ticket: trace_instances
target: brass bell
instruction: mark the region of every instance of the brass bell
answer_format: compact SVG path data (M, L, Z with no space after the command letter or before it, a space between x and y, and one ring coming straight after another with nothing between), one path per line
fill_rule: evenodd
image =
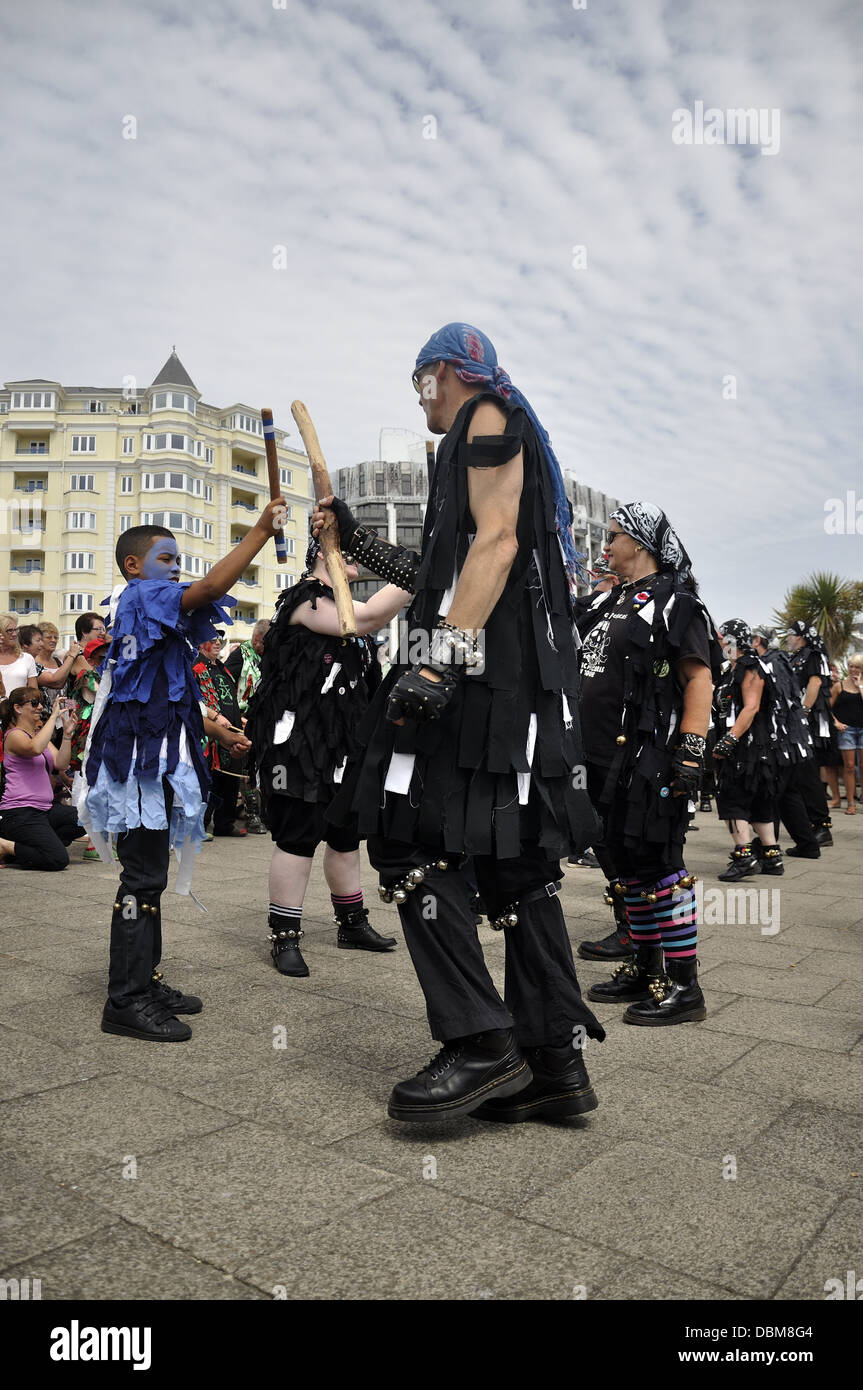
M678 880L677 886L683 888L690 888L697 880L697 875L691 874L693 875L687 875Z
M645 891L641 891L641 897L649 902L654 903L657 901L657 894Z
M424 871L422 868L418 868L411 871L408 876L409 880L415 887L424 881Z
M614 892L619 895L625 894L625 887L622 883L618 882L614 884Z
M398 904L402 904L406 901L407 893L403 888L398 888L393 892L392 899Z
M490 924L493 930L498 931L502 930L504 926L504 922L502 918L490 920Z
M383 902L388 903L392 902L392 894L389 888L381 884L378 888L379 897Z
M515 927L518 923L518 915L514 912L510 912L505 915L504 924L509 927Z
M417 886L410 874L406 876L404 883L404 887L407 892L414 892Z
M436 867L442 871L446 870L448 867L448 860L442 859L437 862Z
M604 899L607 904L613 905L614 899L612 895L607 892L604 895Z
M622 734L616 737L616 743L618 746L622 746L626 744L627 740L626 736Z

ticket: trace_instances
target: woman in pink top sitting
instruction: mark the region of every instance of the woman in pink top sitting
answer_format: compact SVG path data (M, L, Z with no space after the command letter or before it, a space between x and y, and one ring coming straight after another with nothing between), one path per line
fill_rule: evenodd
M50 718L42 723L42 696L35 688L19 687L0 703L0 726L3 736L3 761L0 771L0 860L4 865L53 871L65 868L70 863L66 845L86 834L71 806L54 803L54 792L50 776L52 771L63 772L69 764L75 721L74 710L61 711L61 697L55 699ZM63 738L59 750L55 750L50 741L58 713L62 718Z

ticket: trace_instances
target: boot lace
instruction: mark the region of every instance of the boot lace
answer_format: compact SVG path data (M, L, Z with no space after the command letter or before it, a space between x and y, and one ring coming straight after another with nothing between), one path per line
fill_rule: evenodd
M423 1070L428 1073L432 1080L439 1079L453 1064L463 1052L463 1044L446 1044L436 1056L432 1058Z

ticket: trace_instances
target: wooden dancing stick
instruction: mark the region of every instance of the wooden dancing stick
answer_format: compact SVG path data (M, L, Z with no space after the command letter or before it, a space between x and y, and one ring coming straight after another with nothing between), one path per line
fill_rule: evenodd
M281 495L279 473L279 466L272 410L268 408L262 408L260 413L263 425L266 457L271 501ZM282 531L276 531L274 535L278 563L286 563L287 559L286 542Z
M332 511L326 513L324 523L319 536L322 551L325 557L330 574L342 637L356 637L356 623L353 604L340 545L338 525ZM292 403L291 411L300 432L310 463L315 497L318 501L323 497L335 495L313 422L304 404L298 400Z

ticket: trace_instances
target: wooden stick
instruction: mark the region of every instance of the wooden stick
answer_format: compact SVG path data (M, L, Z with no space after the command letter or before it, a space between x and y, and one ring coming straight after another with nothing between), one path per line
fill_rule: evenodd
M279 466L272 410L268 408L262 408L261 415L264 432L265 449L268 472L270 495L271 501L281 495L281 489L279 475ZM287 554L285 538L282 531L276 531L274 537L278 563L287 563Z
M321 547L327 563L332 584L342 637L356 637L356 622L353 604L340 545L338 525L332 511L326 513L324 524L319 536ZM309 458L316 500L335 494L314 425L304 404L298 400L292 403L292 414L298 427Z

